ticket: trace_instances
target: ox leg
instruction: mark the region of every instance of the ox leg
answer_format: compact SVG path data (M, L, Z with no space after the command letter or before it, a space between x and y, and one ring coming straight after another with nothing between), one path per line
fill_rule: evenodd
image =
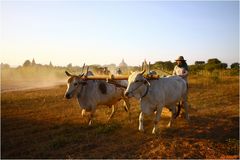
M139 115L139 130L140 132L144 132L143 124L144 116L142 111Z
M88 124L89 126L92 125L95 112L95 110L92 110L90 114L90 116Z
M124 104L125 108L125 109L128 113L128 117L130 122L131 122L131 116L130 107L131 107L128 99L125 98L123 99L124 101L125 106Z
M189 121L190 120L188 112L188 83L187 85L187 89L186 93L183 97L183 103L182 104L184 105L185 115L186 120Z
M89 119L90 119L88 114L87 114L85 109L82 109L82 110L81 114L84 119L85 122L88 123L89 123Z
M188 106L187 101L185 101L183 102L185 113L185 117L188 122L190 120L188 112Z
M81 113L82 117L84 117L86 113L86 110L84 109L83 108Z
M152 132L152 134L156 134L157 130L157 125L160 120L162 109L164 107L160 106L156 108L158 109L157 110L156 115L154 121L154 126Z
M127 113L129 110L128 104L127 103L125 99L124 99L123 103L124 109Z
M109 115L108 121L110 121L110 120L113 116L115 112L115 105L113 105L111 106L112 110L110 117Z
M176 115L176 109L175 105L172 105L171 108L171 117L169 122L167 126L168 128L172 127L172 125L175 119Z

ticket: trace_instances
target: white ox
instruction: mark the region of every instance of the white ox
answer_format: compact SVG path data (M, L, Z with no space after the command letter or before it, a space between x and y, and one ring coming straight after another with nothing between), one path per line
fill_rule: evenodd
M129 100L124 96L124 90L126 89L127 85L127 80L123 80L118 82L119 85L124 87L117 87L116 85L110 84L103 80L86 80L82 79L83 74L78 76L77 75L73 75L65 71L66 75L70 77L68 80L67 89L65 95L66 98L69 99L73 97L76 94L78 102L80 106L83 110L82 111L82 117L85 113L86 112L90 112L90 115L88 123L91 125L97 106L102 105L106 105L110 107L112 107L112 112L109 118L110 119L113 115L115 111L114 106L117 102L123 99L125 103L125 110L129 112L130 106ZM89 70L86 75L89 76L93 76L93 73Z
M188 112L187 97L187 86L186 82L182 78L178 76L174 76L162 78L155 80L147 80L143 75L145 70L141 72L134 72L129 76L128 81L128 86L125 92L125 96L130 97L134 97L140 99L141 111L139 118L139 130L144 132L143 124L144 114L149 115L156 111L156 116L154 120L154 126L152 132L154 135L157 130L157 123L159 122L163 106L169 107L172 112L171 120L168 125L170 127L176 115L176 107L175 107L177 102L182 101L184 106L186 119L189 120Z

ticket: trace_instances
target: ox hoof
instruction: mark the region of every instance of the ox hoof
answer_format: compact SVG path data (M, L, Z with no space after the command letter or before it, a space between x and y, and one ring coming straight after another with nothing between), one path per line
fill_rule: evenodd
M168 123L167 128L171 128L172 127L171 123Z
M92 124L92 120L90 120L88 124L90 127Z
M154 128L153 127L152 134L157 134L158 132L158 130Z

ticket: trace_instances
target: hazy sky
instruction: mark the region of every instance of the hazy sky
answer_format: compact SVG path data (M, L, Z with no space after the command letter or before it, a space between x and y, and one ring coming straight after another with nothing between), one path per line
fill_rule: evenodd
M109 64L114 63L118 65L123 58L128 65L139 65L145 59L153 63L157 61L174 61L179 55L183 55L189 64L193 64L195 61L200 60L206 61L210 58L217 58L223 62L230 64L239 61L239 1L174 1L170 2L158 1L78 1L16 1L4 1L1 2L1 62L13 65L22 65L26 59L31 60L35 58L36 63L49 64L50 60L55 65L60 65L65 66L70 63L81 66L84 62L88 64Z

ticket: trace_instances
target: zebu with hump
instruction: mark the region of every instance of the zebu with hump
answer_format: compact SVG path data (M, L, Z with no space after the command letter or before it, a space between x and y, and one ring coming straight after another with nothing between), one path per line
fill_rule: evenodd
M140 100L140 104L141 112L139 116L139 130L144 131L143 127L143 123L144 115L148 115L153 114L156 110L156 116L154 120L154 126L152 132L155 135L157 128L157 123L159 122L163 106L165 106L170 108L172 112L172 116L169 124L169 128L172 124L172 123L176 116L176 109L175 105L181 100L184 106L186 119L189 120L188 112L187 95L187 85L184 79L178 76L174 76L162 78L155 80L147 80L143 75L145 71L144 69L142 72L134 72L129 76L128 81L128 86L125 92L125 96L130 97L134 97Z
M110 119L113 115L115 111L115 107L114 105L119 101L123 99L125 103L124 104L125 110L129 112L130 106L129 100L124 96L124 92L126 87L128 83L127 80L122 80L117 83L124 87L119 87L113 84L110 84L103 80L85 80L81 77L86 76L93 76L93 74L91 71L87 71L86 75L82 74L78 76L77 75L73 75L66 71L65 70L66 75L70 77L68 80L67 89L65 95L66 98L69 99L76 95L79 104L82 109L82 114L83 116L85 112L90 112L90 116L88 122L91 126L94 115L95 111L96 113L97 106L101 105L105 105L111 107L112 107L112 112L109 118Z

